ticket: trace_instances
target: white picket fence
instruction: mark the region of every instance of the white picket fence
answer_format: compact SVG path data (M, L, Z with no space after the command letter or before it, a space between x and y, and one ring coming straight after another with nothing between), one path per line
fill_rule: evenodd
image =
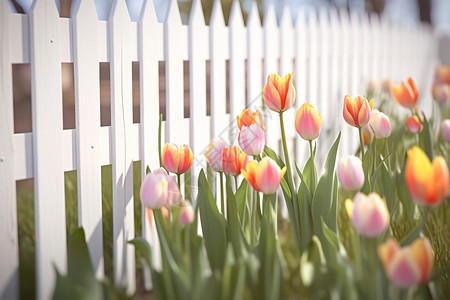
M196 193L196 175L205 164L203 153L211 138L220 137L232 143L236 140L235 118L246 105L260 107L262 88L269 73L293 73L297 94L296 106L285 114L288 139L296 144L294 155L302 166L308 154L306 143L298 138L293 125L296 109L304 102L311 102L323 116L319 164L340 129L344 131L340 152L353 152L357 144L356 136L350 127L342 124L342 104L345 93L354 96L365 93L365 84L371 79L391 78L394 82L414 76L422 92L422 108L430 107L429 90L431 75L436 62L436 43L432 30L424 26L404 27L373 15L359 15L336 10L298 11L294 23L289 9L285 8L278 23L273 5L267 5L262 26L255 2L252 6L245 27L239 1L234 1L227 27L219 0L214 1L209 27L205 23L200 0L193 0L188 26L182 24L176 0L171 0L164 23L158 23L151 0L144 4L139 22L131 22L125 0L114 0L109 20L99 22L94 0L79 1L72 9L72 18L60 18L54 0L37 0L28 15L11 13L7 0L0 0L0 295L1 299L18 299L18 242L16 200L16 180L34 178L37 298L45 300L51 297L55 280L54 266L64 273L66 269L66 229L64 191L64 171L77 170L79 225L84 227L93 264L99 279L104 275L102 232L101 167L112 163L113 187L114 284L131 292L136 290L134 248L125 242L134 238L133 189L133 161L142 161L142 176L147 165L153 169L158 166L157 137L159 106L159 84L158 61L166 61L166 107L167 119L163 127L164 141L190 145L196 158L192 167L193 199ZM32 93L32 132L14 134L12 66L16 63L31 63ZM61 64L65 62L74 62L74 72L76 108L76 129L62 130ZM109 62L111 74L111 126L100 127L99 62ZM140 124L133 124L132 106L132 61L140 62ZM267 145L276 148L279 140L279 127L276 114L265 111ZM190 61L190 118L184 118L183 61ZM206 61L210 61L211 115L206 114ZM229 82L230 112L226 113L226 64L229 60ZM143 216L143 234L153 239L148 223Z

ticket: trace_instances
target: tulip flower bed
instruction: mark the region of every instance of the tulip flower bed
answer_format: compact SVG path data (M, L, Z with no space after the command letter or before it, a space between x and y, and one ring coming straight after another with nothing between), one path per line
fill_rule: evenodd
M205 154L209 170L201 170L198 179L198 199L187 199L180 187L180 175L188 171L194 158L189 147L167 143L160 151L160 167L148 172L140 187L140 201L147 209L147 216L154 219L160 243L162 269L152 262L152 249L145 239L139 237L131 241L150 268L153 284L153 293L156 299L334 299L439 299L450 298L450 272L449 189L450 111L447 106L450 101L450 66L437 69L433 93L439 109L433 117L419 113L416 106L419 91L411 78L396 87L385 82L383 91L369 90L366 96L345 96L342 116L348 126L353 126L361 144L355 153L338 153L341 137L340 132L328 152L322 174L318 174L315 161L317 149L322 146L317 141L323 121L318 111L308 103L301 105L295 116L295 124L284 124L283 115L296 113L291 109L296 99L291 73L285 76L270 75L263 91L264 102L268 109L278 113L283 153L278 153L265 145L263 113L246 109L237 117L239 146L231 146L220 140L213 140ZM289 155L284 126L294 126L299 135L309 144L309 160L296 162ZM288 218L283 218L279 210L282 202L287 209ZM434 133L433 123L440 119L441 124ZM61 292L62 281L57 284L55 295ZM212 187L212 176L220 182ZM410 114L406 117L401 114L401 110Z

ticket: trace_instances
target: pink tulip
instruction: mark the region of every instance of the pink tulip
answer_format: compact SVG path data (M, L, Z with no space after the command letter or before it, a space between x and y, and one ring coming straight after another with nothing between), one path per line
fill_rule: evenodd
M397 240L391 238L384 243L378 246L378 255L382 263L387 276L392 283L401 288L406 288L427 282L432 272L433 268L434 260L430 243L427 238L418 238L410 245L401 248Z
M385 201L382 200L378 194L372 193L367 196L358 192L353 201L353 205L352 212L349 216L357 232L363 236L368 237L377 237L385 231L389 224L389 213ZM346 206L351 205L346 202Z
M155 175L165 175L168 182L168 196L166 200L165 206L168 207L175 205L181 200L181 196L180 191L178 187L176 176L170 176L164 168L159 168L151 172Z
M410 117L405 121L407 129L410 133L416 133L422 131L423 127L423 126L420 119L415 115L414 115Z
M360 159L353 155L348 155L340 159L337 170L339 181L346 191L353 191L361 189L364 183L365 178L364 171L362 167L362 163Z
M369 103L367 99L363 96L359 96L354 99L347 95L346 95L344 99L344 103L343 114L344 120L350 125L356 127L362 127L368 123L370 119L371 113L371 108Z
M205 151L205 156L208 163L214 172L222 172L223 170L222 163L223 165L223 151L227 146L227 144L223 141L219 139L216 139L211 142L209 146L208 150Z
M268 76L267 83L263 89L263 98L265 103L272 111L279 112L283 112L289 109L293 105L295 101L296 93L295 88L292 81L292 72L282 77L276 74L272 74Z
M282 178L286 171L286 165L282 170L274 160L268 157L264 157L260 162L254 161L250 161L242 171L244 178L251 184L253 188L257 191L263 192L265 194L271 194L275 193L279 186Z
M441 122L441 130L442 136L444 140L450 143L450 119L446 119Z
M316 139L319 135L321 127L322 119L320 115L312 105L308 103L304 103L297 112L295 120L295 127L300 136L304 139L310 141Z
M169 186L168 180L166 176L161 174L157 175L149 173L145 178L141 186L140 192L140 196L142 204L146 207L153 209L158 209L165 205L168 197L168 184Z
M264 148L265 142L265 138L263 129L257 124L253 124L248 127L246 126L242 126L238 138L239 144L242 150L248 155L256 156L261 154Z
M448 104L450 100L450 85L448 84L434 84L432 88L433 99L437 101L438 103L443 104Z
M191 224L194 221L195 217L195 212L191 205L188 201L185 201L182 206L180 211L179 218L179 222L184 226Z
M389 118L383 113L379 111L375 108L371 113L371 115L369 123L364 126L363 130L371 135L374 135L376 139L381 139L389 137L391 133L391 126Z

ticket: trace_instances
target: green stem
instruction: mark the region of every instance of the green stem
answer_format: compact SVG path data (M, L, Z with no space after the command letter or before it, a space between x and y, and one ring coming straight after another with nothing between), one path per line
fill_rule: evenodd
M221 200L221 211L224 216L225 214L225 208L224 210L225 204L224 204L225 202L224 196L223 181L223 172L220 172L220 184Z
M235 180L235 191L234 192L236 193L238 189L238 182L237 177L239 176L236 175L234 176Z
M251 245L256 245L256 229L257 203L257 191L253 189L252 197L252 201L251 220L251 226L250 230L251 238Z
M310 151L310 155L312 158L313 154L313 147L312 142L313 141L309 140Z
M177 180L178 186L182 200L184 198L182 198L181 183L181 173L177 173Z
M421 222L400 241L401 246L404 246L409 244L418 237L418 236L422 230L426 222L426 220L429 210L429 206L424 207L424 211Z
M360 147L361 155L361 159L363 162L364 154L364 142L363 138L362 129L361 127L358 127L360 140Z
M159 161L161 169L163 167L162 160L161 142L161 136L162 118L162 114L160 114L159 122L158 133L158 147Z

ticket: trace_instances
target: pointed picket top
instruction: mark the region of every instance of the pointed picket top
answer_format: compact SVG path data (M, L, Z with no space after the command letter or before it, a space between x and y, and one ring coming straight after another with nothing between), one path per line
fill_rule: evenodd
M367 13L363 13L361 16L361 25L364 27L370 27L369 15Z
M32 14L38 11L45 11L49 19L50 18L59 18L60 16L59 10L54 0L35 0L31 6L30 9L30 13ZM50 12L47 8L49 7L53 7L53 9L50 9ZM53 15L48 15L50 13Z
M326 29L328 28L329 20L328 11L325 9L323 8L319 10L319 24L322 29Z
M349 15L346 9L340 9L339 12L340 22L342 27L348 27L350 24ZM344 30L345 32L345 29Z
M330 23L332 30L333 30L336 25L339 25L339 17L338 12L336 8L332 7L329 12Z
M147 21L151 23L156 23L158 22L156 13L155 8L153 2L153 0L145 0L142 6L142 9L140 17L140 22L145 21Z
M370 26L373 28L378 30L380 27L380 21L379 16L375 13L371 13L369 17L370 21Z
M293 26L291 13L288 5L284 5L280 21L280 28L286 29L290 29Z
M270 1L267 5L266 10L264 16L263 27L268 27L266 28L275 27L273 28L277 27L277 22L275 10L273 3Z
M193 0L190 13L189 21L189 25L204 25L205 23L205 21L202 7L201 0Z
M256 1L252 1L251 7L247 18L247 27L261 27L260 17Z
M305 26L305 13L304 9L300 8L297 11L297 13L295 21L295 28L298 30L300 30L304 28Z
M177 0L168 0L170 1L169 6L167 9L166 15L164 23L168 24L169 23L173 24L182 25L178 4Z
M360 19L360 15L355 11L351 11L350 14L350 24L351 24L353 29L359 29L359 27L361 24Z
M115 0L112 5L109 18L110 21L116 18L129 21L131 22L131 19L129 15L127 6L125 0Z
M244 27L244 24L242 12L239 1L237 0L233 0L233 1L228 22L228 26L231 27Z
M214 0L214 1L211 13L210 22L210 27L219 26L224 27L225 25L224 17L222 8L221 1L219 0Z
M314 8L313 10L309 12L308 19L309 28L312 29L313 29L317 28L318 20L317 12Z

